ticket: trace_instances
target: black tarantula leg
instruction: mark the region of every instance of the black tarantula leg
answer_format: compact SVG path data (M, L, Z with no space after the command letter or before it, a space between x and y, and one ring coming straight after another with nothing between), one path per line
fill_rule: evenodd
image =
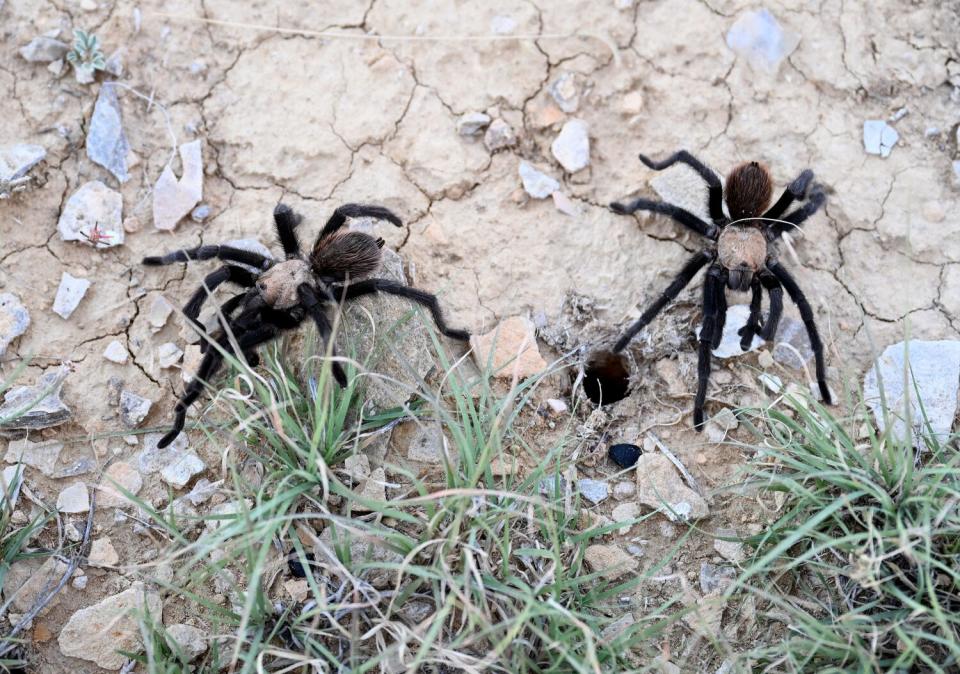
M723 190L721 182L717 174L710 169L694 156L685 150L681 150L660 162L653 161L643 154L639 155L640 160L648 167L658 171L663 170L678 162L684 163L694 169L708 185L709 194L708 203L710 216L718 225L726 220L722 207L723 199Z
M728 274L727 269L721 269L721 273L717 295L717 319L712 341L711 348L716 349L720 346L726 321L727 305L726 291L725 291Z
M627 204L612 202L609 206L615 213L627 215L639 210L643 210L660 213L669 216L681 224L701 235L714 240L718 237L719 229L715 224L705 222L695 215L684 209L667 203L638 198Z
M178 263L185 263L195 260L204 260L218 258L222 260L236 262L263 269L270 260L262 255L244 250L227 246L211 245L205 245L199 247L179 250L160 256L149 256L143 258L142 263L148 266L157 266Z
M809 195L807 202L781 219L770 224L771 230L778 236L791 229L797 227L819 210L826 200L826 196L821 185L814 184Z
M280 203L275 208L273 213L274 217L275 225L280 242L287 259L294 258L300 254L300 245L295 233L295 229L301 221L301 217L292 210L290 206Z
M781 196L774 205L767 210L761 217L766 218L780 218L795 201L805 197L808 187L814 176L813 171L809 169L805 169L794 181L790 183Z
M337 291L338 296L342 292L342 300L348 300L365 295L377 292L382 292L407 298L427 308L430 312L435 323L442 334L450 338L462 341L467 341L471 338L469 332L449 327L445 321L439 302L436 296L421 290L388 279L372 278L352 283Z
M182 431L185 424L187 410L199 397L205 385L216 373L222 364L224 358L219 349L212 349L206 353L195 375L187 385L183 394L176 404L173 424L171 430L161 438L157 445L158 448L164 448L171 444ZM262 326L247 332L241 332L237 330L234 336L238 346L244 354L257 345L270 340L277 335L277 329L272 326ZM233 353L233 347L225 334L220 339L220 345L229 353Z
M742 351L747 351L750 347L753 341L754 336L761 330L761 312L762 290L763 288L757 275L752 278L751 289L752 293L748 319L746 323L738 332L741 338L740 347Z
M823 345L816 326L812 309L808 301L796 282L786 269L778 262L773 262L767 266L787 291L789 295L798 308L803 322L806 328L815 359L815 365L817 380L822 399L827 404L832 404L832 398L826 380L826 370Z
M770 305L768 315L760 333L761 338L768 341L773 339L776 335L783 309L783 288L775 276L763 270L759 276L762 284L767 291L770 299Z
M195 322L199 315L203 304L209 295L221 284L229 281L248 288L253 286L255 282L255 276L245 269L231 265L224 265L205 277L200 288L194 294L183 307L183 312L189 320Z
M331 340L332 326L324 310L324 305L316 289L306 283L298 287L297 292L301 303L315 323L319 334L325 345L329 348L331 356L336 356L336 352ZM347 378L339 362L331 361L331 372L342 389L347 386Z
M617 341L612 349L616 352L622 351L641 330L655 318L657 314L685 288L701 268L714 259L715 255L714 251L704 250L690 258L675 278L667 288L643 313L640 318L627 329Z
M712 343L718 322L719 299L724 292L721 279L721 268L715 265L708 270L703 291L703 321L699 337L698 362L698 386L694 404L694 426L697 431L701 431L704 424L704 409L710 372Z
M317 239L323 239L341 228L345 223L347 218L370 217L387 221L398 227L402 227L402 220L386 208L378 206L357 204L346 204L337 208L325 225Z

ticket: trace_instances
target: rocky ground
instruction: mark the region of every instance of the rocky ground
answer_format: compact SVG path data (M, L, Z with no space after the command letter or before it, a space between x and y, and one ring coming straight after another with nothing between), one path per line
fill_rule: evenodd
M61 387L19 425L0 444L9 464L23 456L26 486L14 518L27 518L33 503L57 504L67 539L84 535L91 487L104 469L148 502L217 478L218 448L191 435L196 448L165 459L152 454L150 429L162 429L197 355L171 306L183 304L212 264L145 269L138 260L157 251L242 239L274 245L270 213L280 200L306 215L299 234L309 240L339 203L369 201L386 205L404 218L404 228L378 227L416 285L440 293L452 323L482 334L517 316L535 328L544 358L597 349L659 292L700 240L664 217L618 217L605 204L633 193L656 194L702 212L705 191L682 168L658 175L640 165L637 152L660 156L685 147L722 172L744 159L767 162L781 187L809 166L829 193L826 208L810 220L782 256L810 297L826 342L832 389L856 391L873 356L900 339L956 340L960 326L960 205L958 9L957 3L831 0L819 3L769 2L769 15L747 14L755 5L737 0L448 3L335 0L307 10L277 2L53 0L0 0L0 119L0 177L10 198L0 201L0 375L8 386ZM715 420L702 436L688 430L695 379L694 330L698 316L696 283L631 348L632 393L624 402L588 417L598 453L613 439L653 446L652 429L707 493L728 483L744 458L739 448L718 444L739 430L727 409L765 401L759 370L805 388L810 353L792 305L778 342L716 364L710 398ZM155 555L122 513L123 499L100 492L92 525L93 551L30 633L49 672L93 668L62 634L88 633L109 607L139 600L127 570ZM742 502L720 499L712 505L712 527L756 526L759 519ZM76 28L97 36L104 60L66 58ZM15 566L16 583L41 584L65 562ZM678 562L690 574L718 554L700 544ZM635 539L671 540L677 526L665 520ZM617 470L595 458L584 473L598 481ZM13 625L31 605L24 597L6 615ZM569 398L570 383L559 382L544 397ZM622 506L645 502L622 486ZM603 516L627 517L601 498ZM124 663L104 655L99 664L115 671ZM646 467L651 477L675 470L660 464Z

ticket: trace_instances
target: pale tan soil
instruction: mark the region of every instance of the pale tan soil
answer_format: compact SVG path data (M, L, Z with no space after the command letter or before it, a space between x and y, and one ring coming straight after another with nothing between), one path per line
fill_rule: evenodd
M163 342L182 342L176 317L159 333L150 332L147 313L157 293L181 305L213 263L146 270L138 264L144 254L244 237L273 242L270 213L281 198L307 216L300 237L311 238L337 204L362 201L382 203L404 217L405 231L379 231L404 257L417 285L441 293L452 323L481 333L511 315L529 315L551 335L563 333L562 350L609 336L663 287L699 240L665 218L616 216L604 204L645 188L652 175L635 157L640 150L658 157L685 147L722 171L748 158L769 163L781 187L808 166L828 188L828 207L808 222L789 264L812 299L827 344L834 390L858 383L876 345L898 341L908 324L914 338L956 338L960 324L960 192L952 180L960 97L949 81L959 84L957 3L835 0L767 3L774 15L803 39L776 76L757 73L728 50L723 37L747 1L662 0L618 10L612 0L458 2L334 0L301 10L286 2L148 1L141 3L142 29L134 32L133 3L101 1L89 12L71 0L0 0L0 143L35 142L49 149L41 186L0 204L0 282L30 309L32 325L4 356L0 376L7 377L21 358L32 358L26 377L67 360L76 369L63 390L75 421L42 437L99 438L69 445L64 456L128 457L140 450L121 441L122 427L106 400L110 376L156 403L145 425L164 426L181 382L178 370L159 370L155 350ZM178 142L204 139L204 199L213 213L203 225L187 219L170 235L153 230L149 192L170 155L170 140L160 110L120 91L126 132L139 161L121 190L130 231L123 246L101 251L59 238L55 225L66 198L88 179L118 184L82 150L99 85L83 86L20 59L15 50L35 36L57 26L94 30L108 54L122 46L125 82L167 107ZM696 317L696 284L637 346L634 395L613 409L611 423L593 437L595 475L612 473L612 466L597 459L609 440L637 441L652 426L709 490L731 483L745 457L737 447L713 445L688 429L695 373L692 335ZM564 174L548 150L564 121L575 115L590 124L591 167L561 180L582 216L564 216L549 200L527 200L516 171L522 157L559 179ZM326 39L162 18L160 11L177 16L363 34L445 36L490 34L493 17L509 16L517 33L588 33L608 38L469 42ZM754 354L718 365L711 397L735 406L761 401ZM482 110L513 125L520 144L491 156L481 141L457 136L457 115ZM71 612L123 587L114 572L96 570L86 590L66 589L59 606L42 619L55 635ZM910 113L895 124L902 138L887 160L865 154L861 138L864 119L885 119L905 105ZM113 537L123 564L148 561L157 550L104 510L96 525ZM62 270L94 281L75 314L66 322L50 310ZM747 498L715 496L709 526L745 527L761 517ZM578 112L568 116L553 105L546 86L568 71L585 87ZM53 640L37 646L43 671L93 671L92 665L62 659ZM714 555L707 539L695 538L676 563L688 575ZM663 549L677 535L658 524L626 536L651 540L651 550ZM100 355L113 338L125 343L134 358L126 365L111 364ZM28 471L28 484L51 503L64 485ZM572 292L593 309L577 317L561 310ZM153 475L141 495L162 504L167 496ZM208 466L220 466L217 447L200 447ZM642 95L643 108L633 111L624 99L633 91ZM776 366L775 373L790 380L798 374ZM569 393L560 385L544 397Z

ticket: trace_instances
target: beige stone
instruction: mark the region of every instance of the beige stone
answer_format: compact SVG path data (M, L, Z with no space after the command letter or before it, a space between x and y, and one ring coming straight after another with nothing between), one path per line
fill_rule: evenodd
M673 463L661 453L647 453L640 456L636 465L637 485L637 497L639 502L652 508L659 509L672 521L696 520L707 516L709 512L707 503L701 496L684 484L681 477Z
M515 377L522 379L538 374L546 368L547 364L539 351L533 325L528 319L521 317L513 317L503 321L493 330L485 334L472 337L471 344L476 362L482 370L489 366L496 377L509 380Z
M603 576L609 580L616 580L627 574L639 569L639 561L635 558L615 545L594 545L588 546L584 553L584 558L592 571L601 572Z

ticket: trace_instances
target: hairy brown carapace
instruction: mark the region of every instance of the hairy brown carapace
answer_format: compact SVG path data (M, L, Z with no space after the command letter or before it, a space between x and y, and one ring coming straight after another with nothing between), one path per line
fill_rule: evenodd
M379 267L381 259L381 249L385 240L375 238L363 232L341 230L318 241L312 251L310 257L311 266L319 276L339 281L345 280L349 276L355 279L370 275Z
M734 221L744 218L758 217L765 212L771 201L773 189L773 181L769 171L764 165L754 161L741 164L734 168L727 178L725 189L725 196L730 215Z

